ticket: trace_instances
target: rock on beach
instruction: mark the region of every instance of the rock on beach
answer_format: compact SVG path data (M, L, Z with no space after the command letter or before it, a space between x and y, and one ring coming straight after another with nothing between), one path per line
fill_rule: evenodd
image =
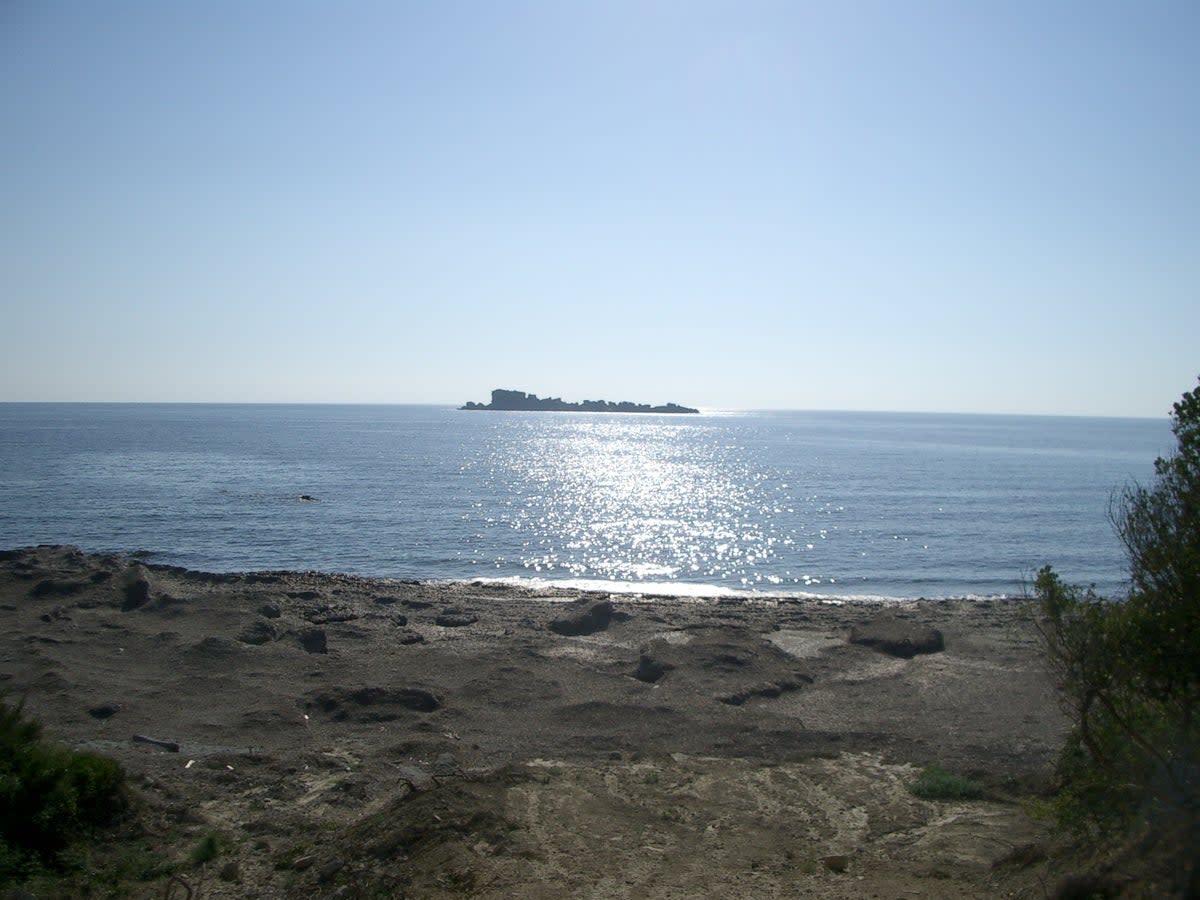
M848 639L851 643L863 645L892 656L908 659L920 654L938 653L945 649L944 637L940 630L932 626L901 617L892 612L882 612L866 623L853 626L850 630Z

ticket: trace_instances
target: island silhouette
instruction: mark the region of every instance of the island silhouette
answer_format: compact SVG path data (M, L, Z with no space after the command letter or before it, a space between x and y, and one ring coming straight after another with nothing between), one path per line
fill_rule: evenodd
M475 411L554 411L620 413L691 414L699 413L698 409L682 406L672 402L658 406L639 404L628 401L614 402L602 400L587 400L577 403L566 402L559 398L540 398L536 395L514 390L496 389L491 392L491 403L483 404L469 401L459 409Z

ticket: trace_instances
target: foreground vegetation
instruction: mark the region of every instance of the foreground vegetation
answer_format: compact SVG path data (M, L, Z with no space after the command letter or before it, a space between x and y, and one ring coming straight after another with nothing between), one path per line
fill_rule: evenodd
M98 827L109 824L126 808L125 778L121 767L113 760L91 753L71 751L43 738L40 725L25 715L21 707L0 699L0 884L60 866L69 847Z
M909 787L909 791L915 796L921 799L939 801L966 801L980 799L984 794L984 787L977 782L964 776L949 772L937 766L932 766L923 770Z
M1127 488L1114 502L1112 517L1129 559L1129 594L1115 602L1065 583L1049 566L1039 572L1034 587L1043 609L1041 632L1046 652L1073 730L1058 762L1059 791L1051 806L1060 823L1093 846L1122 847L1137 837L1139 858L1157 857L1170 872L1170 890L1186 896L1200 895L1200 870L1193 858L1200 843L1200 641L1200 387L1174 404L1172 429L1178 445L1170 456L1156 460L1153 484Z

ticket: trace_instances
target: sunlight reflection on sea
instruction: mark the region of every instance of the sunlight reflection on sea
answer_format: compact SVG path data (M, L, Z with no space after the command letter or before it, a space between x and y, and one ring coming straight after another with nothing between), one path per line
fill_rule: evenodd
M1110 492L1133 478L1148 478L1154 456L1170 444L1165 421L897 414L773 412L694 416L462 412L444 407L0 405L0 534L8 546L63 541L100 551L149 550L158 561L217 571L299 568L425 579L492 578L536 584L606 585L694 595L735 591L808 596L990 596L1013 594L1038 566L1050 561L1070 580L1119 591L1124 561L1106 516Z
M795 530L775 520L776 511L794 505L786 484L768 484L769 475L755 471L740 448L723 440L720 426L611 421L575 421L553 429L537 423L525 440L507 441L493 449L488 461L488 483L508 496L499 523L525 533L526 562L536 572L561 570L573 577L671 580L683 575L749 584L756 576L756 564L775 556L775 546L791 546Z

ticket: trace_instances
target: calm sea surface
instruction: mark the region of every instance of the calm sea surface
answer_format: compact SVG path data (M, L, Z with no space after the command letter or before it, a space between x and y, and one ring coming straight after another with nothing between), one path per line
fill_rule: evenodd
M1153 459L1173 446L1168 421L955 415L771 412L679 416L464 412L435 406L0 404L0 547L72 542L90 551L150 551L152 560L211 571L309 569L425 579L529 579L700 594L713 589L830 596L936 597L1013 595L1047 561L1067 579L1119 592L1125 564L1107 517L1110 494L1132 479L1149 480Z

